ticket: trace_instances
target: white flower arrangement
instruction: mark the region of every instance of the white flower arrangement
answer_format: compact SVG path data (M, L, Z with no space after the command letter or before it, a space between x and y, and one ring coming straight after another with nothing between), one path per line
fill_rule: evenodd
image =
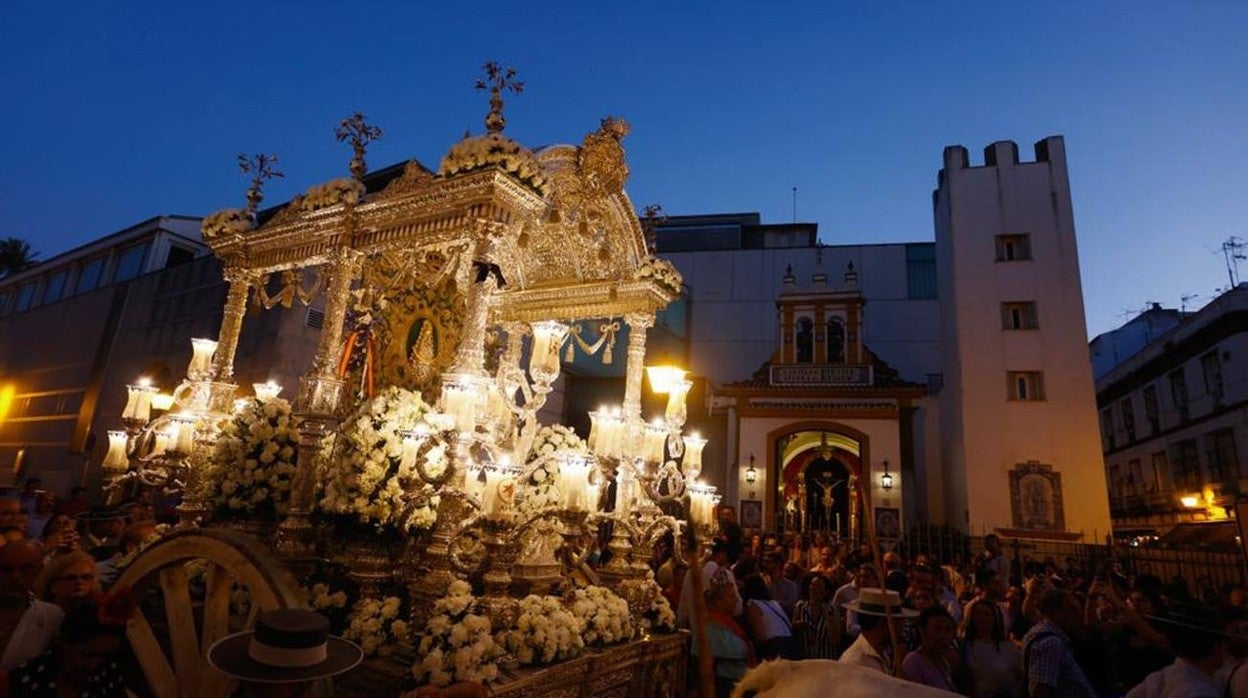
M205 481L209 496L218 513L223 515L244 514L275 520L285 512L288 503L291 481L295 472L298 440L297 422L289 402L280 398L272 398L262 401L254 398L247 401L224 426L216 443L211 462L205 474Z
M317 611L331 611L345 607L348 599L346 592L341 590L332 593L327 583L315 583L308 591L308 601L311 608Z
M465 681L489 684L498 678L498 661L503 651L494 638L489 616L478 612L476 599L466 581L454 581L448 588L447 595L434 603L431 615L417 642L417 660L411 669L412 675L418 684L429 684L439 687Z
M588 444L571 429L561 424L540 426L536 434L530 451L526 460L526 468L533 470L523 489L523 498L517 503L517 507L522 515L530 515L545 508L558 505L560 501L560 496L556 486L558 459L562 454L574 454L589 455Z
M585 645L581 632L581 623L564 605L559 597L530 595L519 601L519 612L515 627L508 632L501 634L503 644L521 665L544 664L570 659L583 652Z
M634 279L639 280L652 279L674 293L680 293L683 283L683 278L679 271L667 260L653 256L646 258L634 273Z
M300 202L302 210L309 212L341 204L355 204L364 196L366 189L362 182L352 178L338 178L322 184L310 187Z
M544 195L548 193L548 184L541 164L532 153L514 141L500 134L490 134L482 136L465 138L454 145L441 162L439 170L441 175L448 176L472 171L489 166L498 166L525 182Z
M666 597L662 594L662 590L654 579L653 572L648 572L647 579L643 584L646 597L650 599L650 603L643 615L649 625L650 630L660 632L671 632L675 630L676 619L672 608Z
M411 642L410 626L402 617L402 601L397 597L391 596L383 599L363 598L356 603L349 618L349 625L343 634L344 638L355 642L360 645L366 656L388 656L392 653L396 644Z
M204 239L209 240L220 236L245 233L253 229L254 225L250 215L246 209L231 209L221 210L209 215L202 221L201 230Z
M321 506L325 513L350 516L360 523L406 532L431 528L436 519L439 497L431 494L430 488L420 484L415 458L404 459L405 439L413 428L425 421L431 410L418 393L392 386L363 405L345 421L338 439L338 453L328 469ZM422 444L425 471L432 477L440 475L448 465L447 447L430 427L432 444Z
M624 641L632 638L634 633L632 617L626 601L606 588L599 586L591 586L573 591L570 597L570 610L580 621L582 629L582 637L586 645L602 646Z

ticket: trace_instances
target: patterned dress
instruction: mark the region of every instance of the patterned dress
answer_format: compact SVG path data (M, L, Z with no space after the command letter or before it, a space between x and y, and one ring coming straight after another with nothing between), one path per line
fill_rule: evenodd
M0 676L0 697L43 698L57 698L57 687L56 678L58 673L53 653L49 651L30 661L15 668ZM115 661L110 661L84 682L82 690L80 694L81 698L126 698L126 690L120 667Z
M800 638L806 659L836 659L838 647L830 635L830 624L840 622L835 606L830 602L824 602L821 609L809 600L801 600L795 605L793 614L794 624L801 624Z

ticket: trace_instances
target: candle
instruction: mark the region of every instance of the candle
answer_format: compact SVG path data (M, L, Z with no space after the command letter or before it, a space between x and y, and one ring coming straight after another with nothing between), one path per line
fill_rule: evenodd
M174 452L183 455L191 453L194 446L195 420L190 417L176 417L174 421L177 426L177 430L174 439Z
M170 432L165 430L155 432L153 446L150 455L155 456L159 456L166 452L169 446L170 436Z
M256 398L263 402L277 397L283 389L281 385L272 380L269 380L264 383L256 383L252 386Z
M667 436L667 430L661 421L656 419L653 423L645 428L642 453L645 461L658 463L663 461Z
M108 449L102 465L104 471L126 471L130 465L127 453L128 435L125 431L110 430L107 434L108 438Z
M591 421L589 435L587 441L588 447L595 453L599 452L600 426L599 422L600 414L605 414L606 408L602 407L596 411L591 411L588 413Z
M622 466L617 472L615 509L614 510L616 514L622 517L627 518L631 513L633 493L632 491L634 482L629 472Z
M558 377L561 366L559 352L569 333L569 326L553 321L544 321L532 324L533 336L532 348L529 364L529 372L536 382L550 384Z
M494 515L500 510L500 500L498 496L498 489L502 478L502 474L491 468L484 468L485 480L482 495L482 509L486 515Z
M668 400L665 412L665 419L670 429L679 430L685 423L687 416L686 398L693 382L686 380L673 383L668 394Z
M835 517L836 515L836 528L838 535L841 530L841 517L839 512L836 512Z
M443 390L443 408L454 420L456 430L462 433L469 433L475 430L477 399L470 386L448 383Z
M187 377L191 380L209 380L212 376L212 359L219 344L214 340L202 338L195 338L191 340L193 353L192 358L187 370Z
M600 500L600 483L595 482L587 485L586 490L587 510L592 513L598 511Z
M589 463L586 458L576 455L568 455L561 459L559 477L557 481L564 507L569 510L576 511L584 511L586 507L585 498L589 469Z
M703 450L708 441L695 432L684 439L685 451L683 462L686 475L690 477L697 477L702 467L702 456Z
M484 485L482 481L482 469L477 467L467 467L465 475L465 482L464 489L465 493L474 498L481 498L484 492ZM484 507L484 500L482 504Z

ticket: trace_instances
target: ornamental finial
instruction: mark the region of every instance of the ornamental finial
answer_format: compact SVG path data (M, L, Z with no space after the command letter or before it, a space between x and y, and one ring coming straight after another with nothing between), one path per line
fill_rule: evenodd
M366 123L366 116L361 112L357 111L349 117L343 119L335 130L336 139L340 142L349 141L353 149L353 157L350 163L349 168L352 175L356 180L362 180L367 170L365 155L368 144L380 138L383 134L381 128Z
M653 254L657 252L657 228L667 220L667 216L664 213L662 206L658 204L649 204L643 208L641 219L641 224L644 235L648 253Z
M244 175L252 175L250 185L246 193L247 204L246 211L248 217L254 217L259 204L263 199L263 185L266 180L274 178L284 178L284 173L275 169L278 158L275 154L258 154L250 156L240 153L237 157L239 169Z
M488 134L501 133L506 123L503 113L504 104L502 96L503 91L510 91L514 94L522 94L524 87L524 82L516 79L518 73L514 67L504 67L494 61L489 61L483 65L483 77L478 79L475 84L475 88L479 90L489 89L491 94L490 103L490 111L484 119Z

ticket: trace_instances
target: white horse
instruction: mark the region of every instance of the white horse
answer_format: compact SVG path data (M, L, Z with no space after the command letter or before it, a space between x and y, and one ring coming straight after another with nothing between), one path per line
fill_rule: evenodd
M778 660L764 663L750 670L735 687L731 698L744 698L751 695L761 698L873 698L879 696L899 698L947 698L956 694L890 676L866 667L841 663L835 660L814 659L799 661Z

